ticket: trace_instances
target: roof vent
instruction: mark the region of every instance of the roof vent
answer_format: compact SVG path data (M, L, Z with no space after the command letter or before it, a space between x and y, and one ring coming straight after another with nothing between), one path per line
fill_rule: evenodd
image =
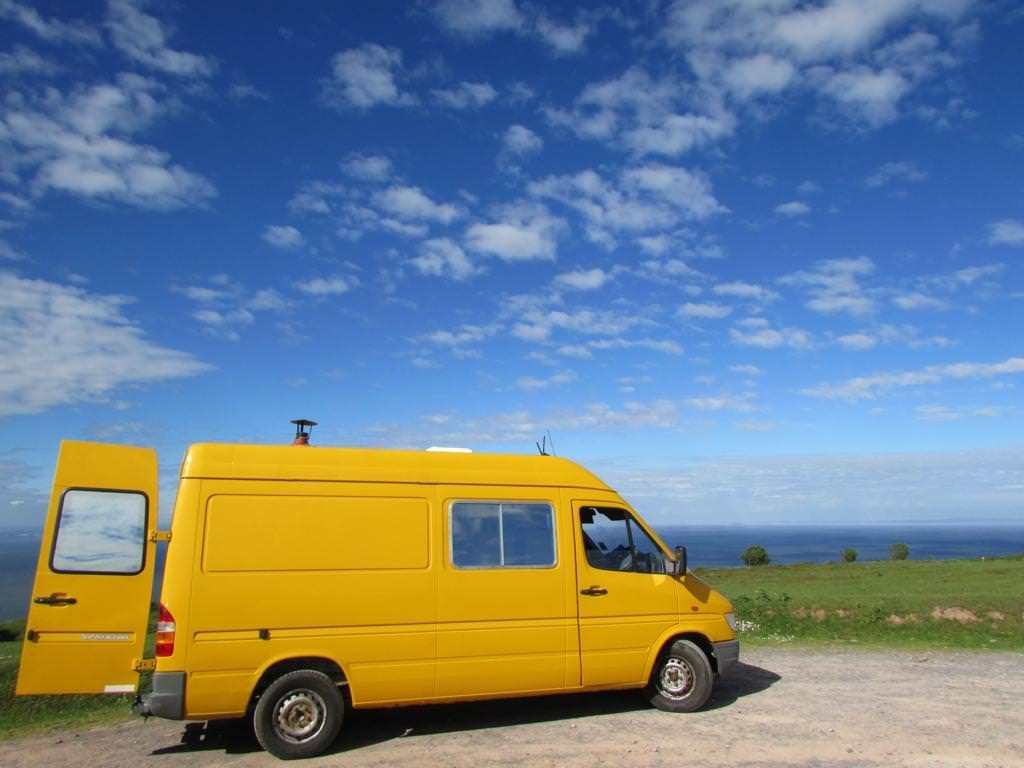
M292 445L299 446L308 446L312 427L318 425L316 421L304 419L297 419L290 422L296 426L296 433Z
M472 449L461 447L435 446L431 446L426 449L427 452L448 453L455 453L468 454L472 453Z

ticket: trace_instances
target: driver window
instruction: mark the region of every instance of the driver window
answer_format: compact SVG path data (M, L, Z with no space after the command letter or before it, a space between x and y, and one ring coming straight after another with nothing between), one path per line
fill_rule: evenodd
M584 549L588 563L594 568L616 571L661 574L670 572L663 553L625 509L598 507L583 507L580 511L581 524Z

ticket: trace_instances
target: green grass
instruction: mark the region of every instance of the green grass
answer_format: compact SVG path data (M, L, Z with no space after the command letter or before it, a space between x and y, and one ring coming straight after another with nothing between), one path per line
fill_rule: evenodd
M698 575L732 600L741 623L740 639L760 643L846 644L916 648L1024 650L1024 556L983 559L931 561L881 561L773 566L733 569L698 569Z
M0 740L58 728L77 728L126 720L131 717L130 707L135 696L121 695L79 695L14 697L14 691L21 648L21 639L24 628L24 620L0 622ZM147 644L147 655L152 656L152 627ZM143 689L148 682L147 676L143 676Z

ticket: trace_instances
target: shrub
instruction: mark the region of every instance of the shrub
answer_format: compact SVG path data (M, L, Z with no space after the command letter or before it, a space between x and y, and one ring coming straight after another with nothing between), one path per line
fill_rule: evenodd
M0 642L9 642L21 640L25 624L25 620L7 620L0 623Z
M848 547L842 550L841 557L844 562L851 563L857 560L858 555L856 550Z
M768 564L770 561L769 555L763 546L757 545L753 545L746 548L742 554L741 558L743 563L748 566L756 566Z
M900 542L890 545L889 552L890 560L906 560L909 558L910 550L909 546L905 543Z

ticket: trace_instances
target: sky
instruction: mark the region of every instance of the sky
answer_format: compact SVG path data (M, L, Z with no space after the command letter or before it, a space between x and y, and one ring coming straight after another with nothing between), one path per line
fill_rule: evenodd
M1024 523L1024 344L1024 4L999 0L698 0L574 5L501 0L356 3L32 2L0 2L0 527L40 525L61 438L147 445L159 450L163 514L171 508L179 459L193 441L288 443L297 417L317 420L313 444L413 448L451 444L482 451L530 453L548 432L555 451L596 471L655 523L708 524L935 522Z

